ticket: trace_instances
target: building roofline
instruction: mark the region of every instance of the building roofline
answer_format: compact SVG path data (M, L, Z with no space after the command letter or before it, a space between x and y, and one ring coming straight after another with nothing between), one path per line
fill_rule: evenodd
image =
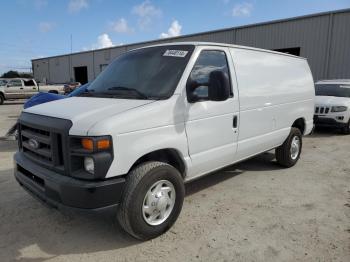
M163 44L158 41L163 41L180 39L188 37L196 36L206 34L223 32L227 31L247 28L252 27L260 26L270 24L283 23L281 22L293 21L302 19L315 17L334 14L350 12L350 8L342 9L322 12L305 15L273 20L264 22L254 23L246 25L231 27L196 33L161 39L157 39L139 42L132 43L123 45L104 48L77 52L66 54L51 56L40 58L33 59L30 61L36 61L45 60L53 58L61 57L79 54L89 53L97 51L110 50L114 48L126 48L135 45L139 45L156 43Z

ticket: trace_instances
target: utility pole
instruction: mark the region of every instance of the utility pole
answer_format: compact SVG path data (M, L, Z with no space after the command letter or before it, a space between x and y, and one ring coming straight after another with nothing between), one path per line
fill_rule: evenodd
M70 61L69 66L69 70L70 82L71 82L73 81L72 76L72 34L70 34L70 54L69 59Z

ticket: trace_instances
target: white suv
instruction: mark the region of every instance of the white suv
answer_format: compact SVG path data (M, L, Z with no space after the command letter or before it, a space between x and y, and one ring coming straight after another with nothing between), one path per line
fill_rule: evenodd
M315 107L315 126L332 126L337 128L341 128L344 133L350 134L350 80L324 80L316 82L315 87L316 92Z

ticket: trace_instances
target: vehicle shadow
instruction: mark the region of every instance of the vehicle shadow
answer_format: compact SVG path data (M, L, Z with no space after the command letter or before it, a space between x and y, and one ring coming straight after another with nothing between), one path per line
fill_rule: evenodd
M230 166L214 172L198 179L190 182L186 184L186 196L194 194L220 183L233 178L246 172L247 171L268 171L284 169L276 163L275 158L275 154L271 152L267 152L252 158Z
M4 101L4 102L3 106L8 105L22 105L27 101L25 100L8 100Z
M317 127L312 134L307 137L310 138L319 138L326 137L339 136L343 136L346 135L342 133L340 129L338 129L330 127Z
M129 246L137 245L143 243L127 235L118 224L114 214L87 214L57 210L53 208L49 208L36 200L21 188L14 179L12 174L13 170L9 169L4 171L0 171L0 205L2 199L7 199L4 205L1 209L0 222L0 242L3 250L9 260L23 260L28 261L28 258L23 250L27 250L34 247L39 249L38 255L45 253L45 257L37 257L29 259L33 261L41 261L61 255L76 254L85 254L104 251L123 249ZM209 187L226 181L244 173L249 170L275 170L280 168L273 160L275 155L269 152L260 155L244 162L227 167L221 170L186 184L186 195L188 196L204 190ZM19 241L9 241L15 239ZM10 187L5 185L9 183Z
M141 242L131 237L123 231L116 221L115 214L107 213L101 213L97 214L76 212L56 209L48 206L35 199L20 187L13 176L13 169L0 170L0 245L1 249L0 256L0 261L43 261L60 255L77 254L85 254L102 251L116 250L141 243ZM34 251L26 251L34 248Z

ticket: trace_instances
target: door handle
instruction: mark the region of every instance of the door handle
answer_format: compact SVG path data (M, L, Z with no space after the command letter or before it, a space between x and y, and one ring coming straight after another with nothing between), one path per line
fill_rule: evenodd
M238 118L236 114L233 118L233 128L237 128L238 122Z
M35 87L31 88L35 90L37 88Z
M19 88L22 90L23 90L23 87Z

